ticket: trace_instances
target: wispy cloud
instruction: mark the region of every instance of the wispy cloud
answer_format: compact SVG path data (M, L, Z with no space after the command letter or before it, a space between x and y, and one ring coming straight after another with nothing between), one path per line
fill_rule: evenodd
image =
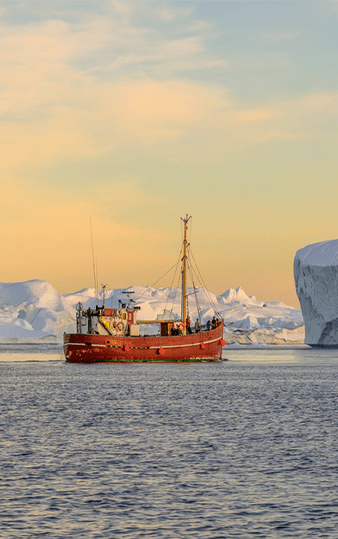
M337 94L321 92L294 99L272 100L259 108L242 102L224 84L208 83L186 78L193 70L222 69L227 65L226 59L216 58L208 51L206 25L195 22L195 34L191 35L191 20L187 16L186 33L180 21L181 35L162 32L150 25L149 20L156 17L169 23L190 12L175 5L153 7L153 3L111 1L107 16L96 14L90 18L86 12L75 21L51 18L26 24L1 24L2 53L0 60L2 83L0 90L0 115L2 119L1 144L0 152L3 166L20 166L26 163L52 163L61 158L78 159L120 152L122 147L160 144L164 141L192 143L208 134L210 145L216 146L227 137L239 148L247 144L262 144L267 141L303 137L307 125L307 136L325 116L330 117L337 109ZM263 52L236 56L232 61L238 67L288 66L290 58L282 53ZM133 16L143 13L144 21L136 24ZM285 33L278 38L292 39L292 34Z
M180 7L176 2L176 5L171 5L168 3L164 4L154 3L152 7L152 13L157 16L160 20L168 22L176 21L186 17L191 14L192 9L189 7Z
M222 68L225 63L207 55L204 37L198 34L198 27L195 35L183 35L179 38L164 36L146 25L136 25L131 21L136 9L134 3L112 1L110 16L95 15L89 20L87 13L81 14L75 22L64 16L20 24L1 24L0 31L2 46L0 65L2 80L0 91L0 115L2 123L0 152L3 166L21 166L25 164L53 162L61 157L77 159L117 151L122 141L139 139L143 141L183 136L182 132L214 109L224 106L224 92L201 83L170 79L173 73L209 68ZM181 9L170 9L170 20L181 13ZM166 77L167 81L157 81L159 76Z
M62 84L68 94L70 87L77 89L77 82L84 81L85 74L98 78L117 80L122 77L135 78L144 76L156 78L165 76L169 78L185 71L195 71L214 68L221 69L227 65L226 59L212 57L207 50L207 41L210 37L205 34L205 25L196 23L194 31L190 25L190 19L186 25L180 23L180 37L177 36L177 26L161 31L147 21L146 13L151 13L151 18L158 17L157 10L151 10L153 3L143 3L111 1L111 11L106 14L94 14L89 18L87 13L80 13L76 21L70 22L65 13L59 18L54 17L39 21L32 21L25 24L1 24L0 29L2 52L0 63L3 83L8 90L8 95L3 95L0 110L5 111L11 108L11 99L15 101L15 94L25 93L27 98L21 101L21 106L12 108L17 110L16 117L24 107L33 104L35 93L40 104L41 90L45 87L42 103L53 102L58 84L60 94ZM134 22L133 16L140 11L141 5L148 8L143 12L143 24ZM181 8L165 8L173 16L182 12Z

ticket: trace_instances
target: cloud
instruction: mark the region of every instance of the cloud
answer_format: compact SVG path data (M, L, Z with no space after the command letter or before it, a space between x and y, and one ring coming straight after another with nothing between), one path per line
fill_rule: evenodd
M27 27L0 27L0 31L2 46L2 54L0 58L0 68L2 75L2 83L0 91L0 114L5 121L34 121L49 114L51 108L63 105L76 107L82 91L91 82L89 78L71 64L78 55L84 55L90 50L100 49L106 41L105 37L98 30L96 20L90 28L85 25L75 29L69 24L62 21L47 21L39 24L32 24Z
M141 18L145 18L149 20L154 19L168 23L179 20L180 21L192 13L192 8L185 6L181 6L167 2L157 2L159 1L152 2L141 0L136 1L138 2L127 0L110 0L111 11L122 19L129 22L131 21L133 17Z
M163 2L162 5L153 5L152 12L161 20L167 22L171 22L186 17L191 14L191 8L183 7L178 7L176 3L176 5L171 5L168 3L165 4Z
M297 98L269 102L258 108L241 102L223 84L207 83L200 80L188 80L187 74L193 70L224 69L227 60L215 58L207 52L205 26L195 21L195 35L191 35L191 20L187 21L186 30L181 22L181 35L161 32L144 19L135 24L133 17L146 9L147 17L163 17L170 22L181 11L171 6L156 6L156 13L145 3L111 1L109 15L83 13L76 21L54 18L22 24L1 25L2 54L0 60L2 83L0 90L0 116L2 122L0 156L3 168L15 168L27 165L45 166L63 159L80 160L131 151L135 147L141 148L168 143L185 145L187 150L199 147L198 158L211 147L222 152L275 140L303 139L310 136L315 127L337 111L337 94L322 92ZM253 66L284 65L290 60L284 54L266 53L239 56L233 60L237 67Z
M132 126L133 135L147 137L165 137L179 134L179 130L205 122L208 116L229 105L226 93L223 88L218 86L179 80L161 82L148 80L106 86L106 98L102 105L109 116L113 117L121 130L129 130L129 126Z
M128 1L114 0L110 0L110 3L112 7L116 14L120 15L123 19L125 19L129 20L131 15L134 11L133 3ZM142 4L142 1L138 3Z
M76 22L70 22L64 14L62 19L54 18L22 24L0 25L1 46L0 69L2 74L0 94L0 117L6 121L29 121L48 116L52 108L62 105L76 107L84 102L84 94L89 96L89 89L103 81L117 81L122 79L163 78L169 79L181 72L208 69L223 69L227 64L225 60L212 58L206 52L206 38L197 28L193 36L182 27L180 38L174 37L170 31L163 33L145 24L138 27L131 22L132 13L137 9L133 2L111 2L112 12L108 16L83 14Z
M204 68L223 68L226 61L203 57L205 47L202 36L163 39L143 28L135 29L130 22L133 6L112 1L112 7L123 18L122 29L115 18L93 17L91 21L72 23L61 20L49 20L21 26L1 27L3 55L0 60L4 86L0 92L0 112L2 123L0 156L4 167L14 167L37 163L44 165L63 159L77 159L95 157L120 150L122 144L137 144L158 143L164 140L178 141L183 139L191 130L202 129L208 124L222 125L225 111L232 107L229 94L221 85L184 80L155 80L149 75ZM234 109L231 120L234 124L262 120L267 111L242 112ZM101 65L88 70L88 59L82 63L87 54L91 57L100 51ZM122 37L138 52L129 55L121 53L124 48ZM96 71L102 69L115 73L112 78L97 76ZM123 76L132 65L133 77ZM114 47L115 59L111 62L109 51ZM146 76L142 72L149 65L151 74ZM120 71L120 80L116 80L116 70Z
M304 140L314 135L318 126L338 115L338 94L316 93L289 100L275 101L264 107L249 108L238 101L220 85L180 80L164 81L145 80L98 83L84 77L74 77L78 85L77 101L69 86L68 104L66 93L68 86L53 85L50 81L40 88L42 95L40 106L50 84L49 98L54 97L55 101L39 114L33 111L38 107L39 99L36 93L31 95L30 109L20 112L20 91L16 97L19 110L15 110L15 100L12 95L12 106L9 110L10 120L2 122L0 137L0 157L3 169L34 165L44 166L66 159L70 160L93 159L148 146L152 147L170 142L171 146L178 143L196 149L203 142L198 158L209 152L209 146L222 148L222 152L244 149L246 145L261 144L275 140ZM14 114L20 113L22 118L14 121Z
M189 27L188 25L185 29L186 32L193 32L203 30L212 30L212 26L211 23L208 22L203 20L195 20Z
M13 115L19 113L12 108L7 112L11 114L11 119L3 122L0 137L0 157L3 167L15 167L37 163L43 164L55 162L61 158L75 159L94 157L110 152L117 152L121 150L121 146L136 143L141 146L149 142L158 143L165 139L178 140L189 130L208 121L219 110L229 105L223 88L177 80L164 82L145 80L144 81L97 84L81 84L78 89L78 100L74 105L74 96L70 94L68 103L63 103L65 88L52 87L49 96L54 95L55 102L49 106L48 113L37 114L32 111L33 104L38 103L37 95L31 96L29 111L21 111L21 121L13 121ZM59 92L63 95L59 104L56 99ZM40 90L45 97L45 88ZM17 96L19 102L20 92Z

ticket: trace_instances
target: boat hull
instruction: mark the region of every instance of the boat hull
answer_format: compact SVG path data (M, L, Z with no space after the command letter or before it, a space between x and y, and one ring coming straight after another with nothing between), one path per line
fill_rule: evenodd
M183 336L179 336L119 337L85 334L64 334L64 352L67 363L100 363L104 362L119 363L158 362L182 362L215 361L221 358L223 341L223 322L219 327L209 331Z

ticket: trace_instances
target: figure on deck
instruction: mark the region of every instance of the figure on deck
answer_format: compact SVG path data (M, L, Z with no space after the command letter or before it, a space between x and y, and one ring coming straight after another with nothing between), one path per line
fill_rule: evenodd
M172 336L176 336L179 335L179 330L176 323L175 322L171 330L171 334Z
M186 330L188 334L191 334L192 333L191 326L191 322L189 314L188 317L186 319Z
M197 317L195 324L195 333L199 333L201 329L201 326L198 318Z

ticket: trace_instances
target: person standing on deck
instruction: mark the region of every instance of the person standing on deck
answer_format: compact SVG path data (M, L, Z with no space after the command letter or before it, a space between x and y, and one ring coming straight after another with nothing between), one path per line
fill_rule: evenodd
M192 333L191 326L191 322L189 314L188 317L186 319L186 330L188 334L191 334Z
M195 324L195 333L199 333L201 329L201 326L198 318L197 317Z

